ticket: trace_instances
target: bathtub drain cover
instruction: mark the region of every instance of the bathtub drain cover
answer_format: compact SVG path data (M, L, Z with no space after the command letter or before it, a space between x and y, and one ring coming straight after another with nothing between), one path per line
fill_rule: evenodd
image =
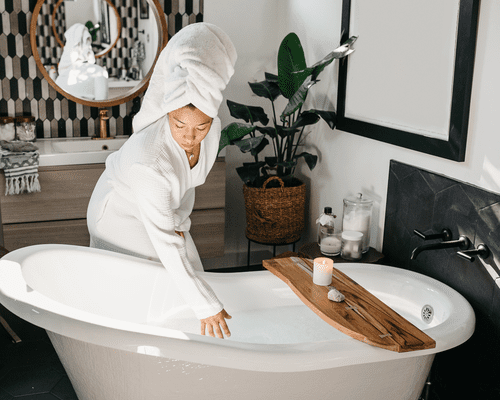
M423 321L429 324L430 322L431 324L434 315L434 311L431 305L424 305L421 311L421 316Z

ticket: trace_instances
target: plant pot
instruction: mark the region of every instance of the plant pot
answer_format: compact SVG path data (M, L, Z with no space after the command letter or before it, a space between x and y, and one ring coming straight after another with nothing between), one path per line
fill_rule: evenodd
M305 183L301 182L298 186L286 187L283 181L278 176L273 176L265 181L262 188L253 188L246 185L243 188L245 203L247 225L246 230L246 235L248 239L265 244L286 244L295 242L300 239L305 226L305 204L306 192ZM277 188L267 188L267 184L272 180L278 180L281 186Z

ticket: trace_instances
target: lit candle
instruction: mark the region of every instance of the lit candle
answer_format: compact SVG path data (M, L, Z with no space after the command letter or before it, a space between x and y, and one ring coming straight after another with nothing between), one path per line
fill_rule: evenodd
M314 258L313 281L313 283L317 285L323 286L327 286L331 284L332 280L333 264L333 260L324 257Z
M341 241L338 236L340 235L333 235L331 236L327 236L321 239L320 248L321 253L323 254L332 256L333 255L337 255L340 253L341 245Z

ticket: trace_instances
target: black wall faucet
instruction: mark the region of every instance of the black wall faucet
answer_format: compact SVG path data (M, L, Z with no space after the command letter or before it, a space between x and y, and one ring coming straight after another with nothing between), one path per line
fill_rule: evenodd
M415 260L420 253L424 251L440 249L458 247L462 250L466 250L470 247L471 243L467 236L462 235L456 240L445 240L436 243L424 244L415 248L412 253L410 259ZM431 237L427 236L427 239L431 238L435 238L444 237L442 233L441 236L437 236ZM451 233L450 236L446 237L451 237Z
M491 254L489 248L484 244L482 243L477 246L477 248L469 250L465 250L457 252L457 255L464 259L469 260L467 261L473 262L475 261L475 257L473 256L477 255L481 258L484 259L488 258L490 254Z

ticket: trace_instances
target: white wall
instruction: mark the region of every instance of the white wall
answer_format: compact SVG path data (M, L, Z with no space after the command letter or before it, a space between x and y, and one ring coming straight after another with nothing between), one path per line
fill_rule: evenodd
M307 141L309 151L316 151L319 156L319 163L314 171L309 172L307 167L301 168L302 175L308 184L310 193L309 214L309 226L306 239L313 240L316 232L315 219L324 206L331 206L340 218L342 214L342 199L348 196L361 192L377 201L372 236L372 245L380 250L382 245L389 163L393 159L423 168L500 193L500 135L497 115L500 102L500 5L497 0L482 0L481 4L468 138L466 160L462 164L335 130L331 131L322 121L314 127ZM315 0L306 2L302 0L257 1L205 0L205 21L218 24L232 37L239 52L237 71L225 94L226 98L252 104L259 104L250 95L246 82L252 79L260 66L273 63L281 39L290 31L297 33L305 50L308 64L312 64L327 54L339 43L341 0ZM228 252L245 251L247 243L244 237L244 208L240 182L233 169L245 158L235 149L228 149L226 156L228 165L227 218L226 242ZM321 82L312 89L309 96L309 107L334 110L336 101L337 65L330 65L320 77ZM232 122L223 105L220 113L223 123ZM382 102L384 94L378 94Z

